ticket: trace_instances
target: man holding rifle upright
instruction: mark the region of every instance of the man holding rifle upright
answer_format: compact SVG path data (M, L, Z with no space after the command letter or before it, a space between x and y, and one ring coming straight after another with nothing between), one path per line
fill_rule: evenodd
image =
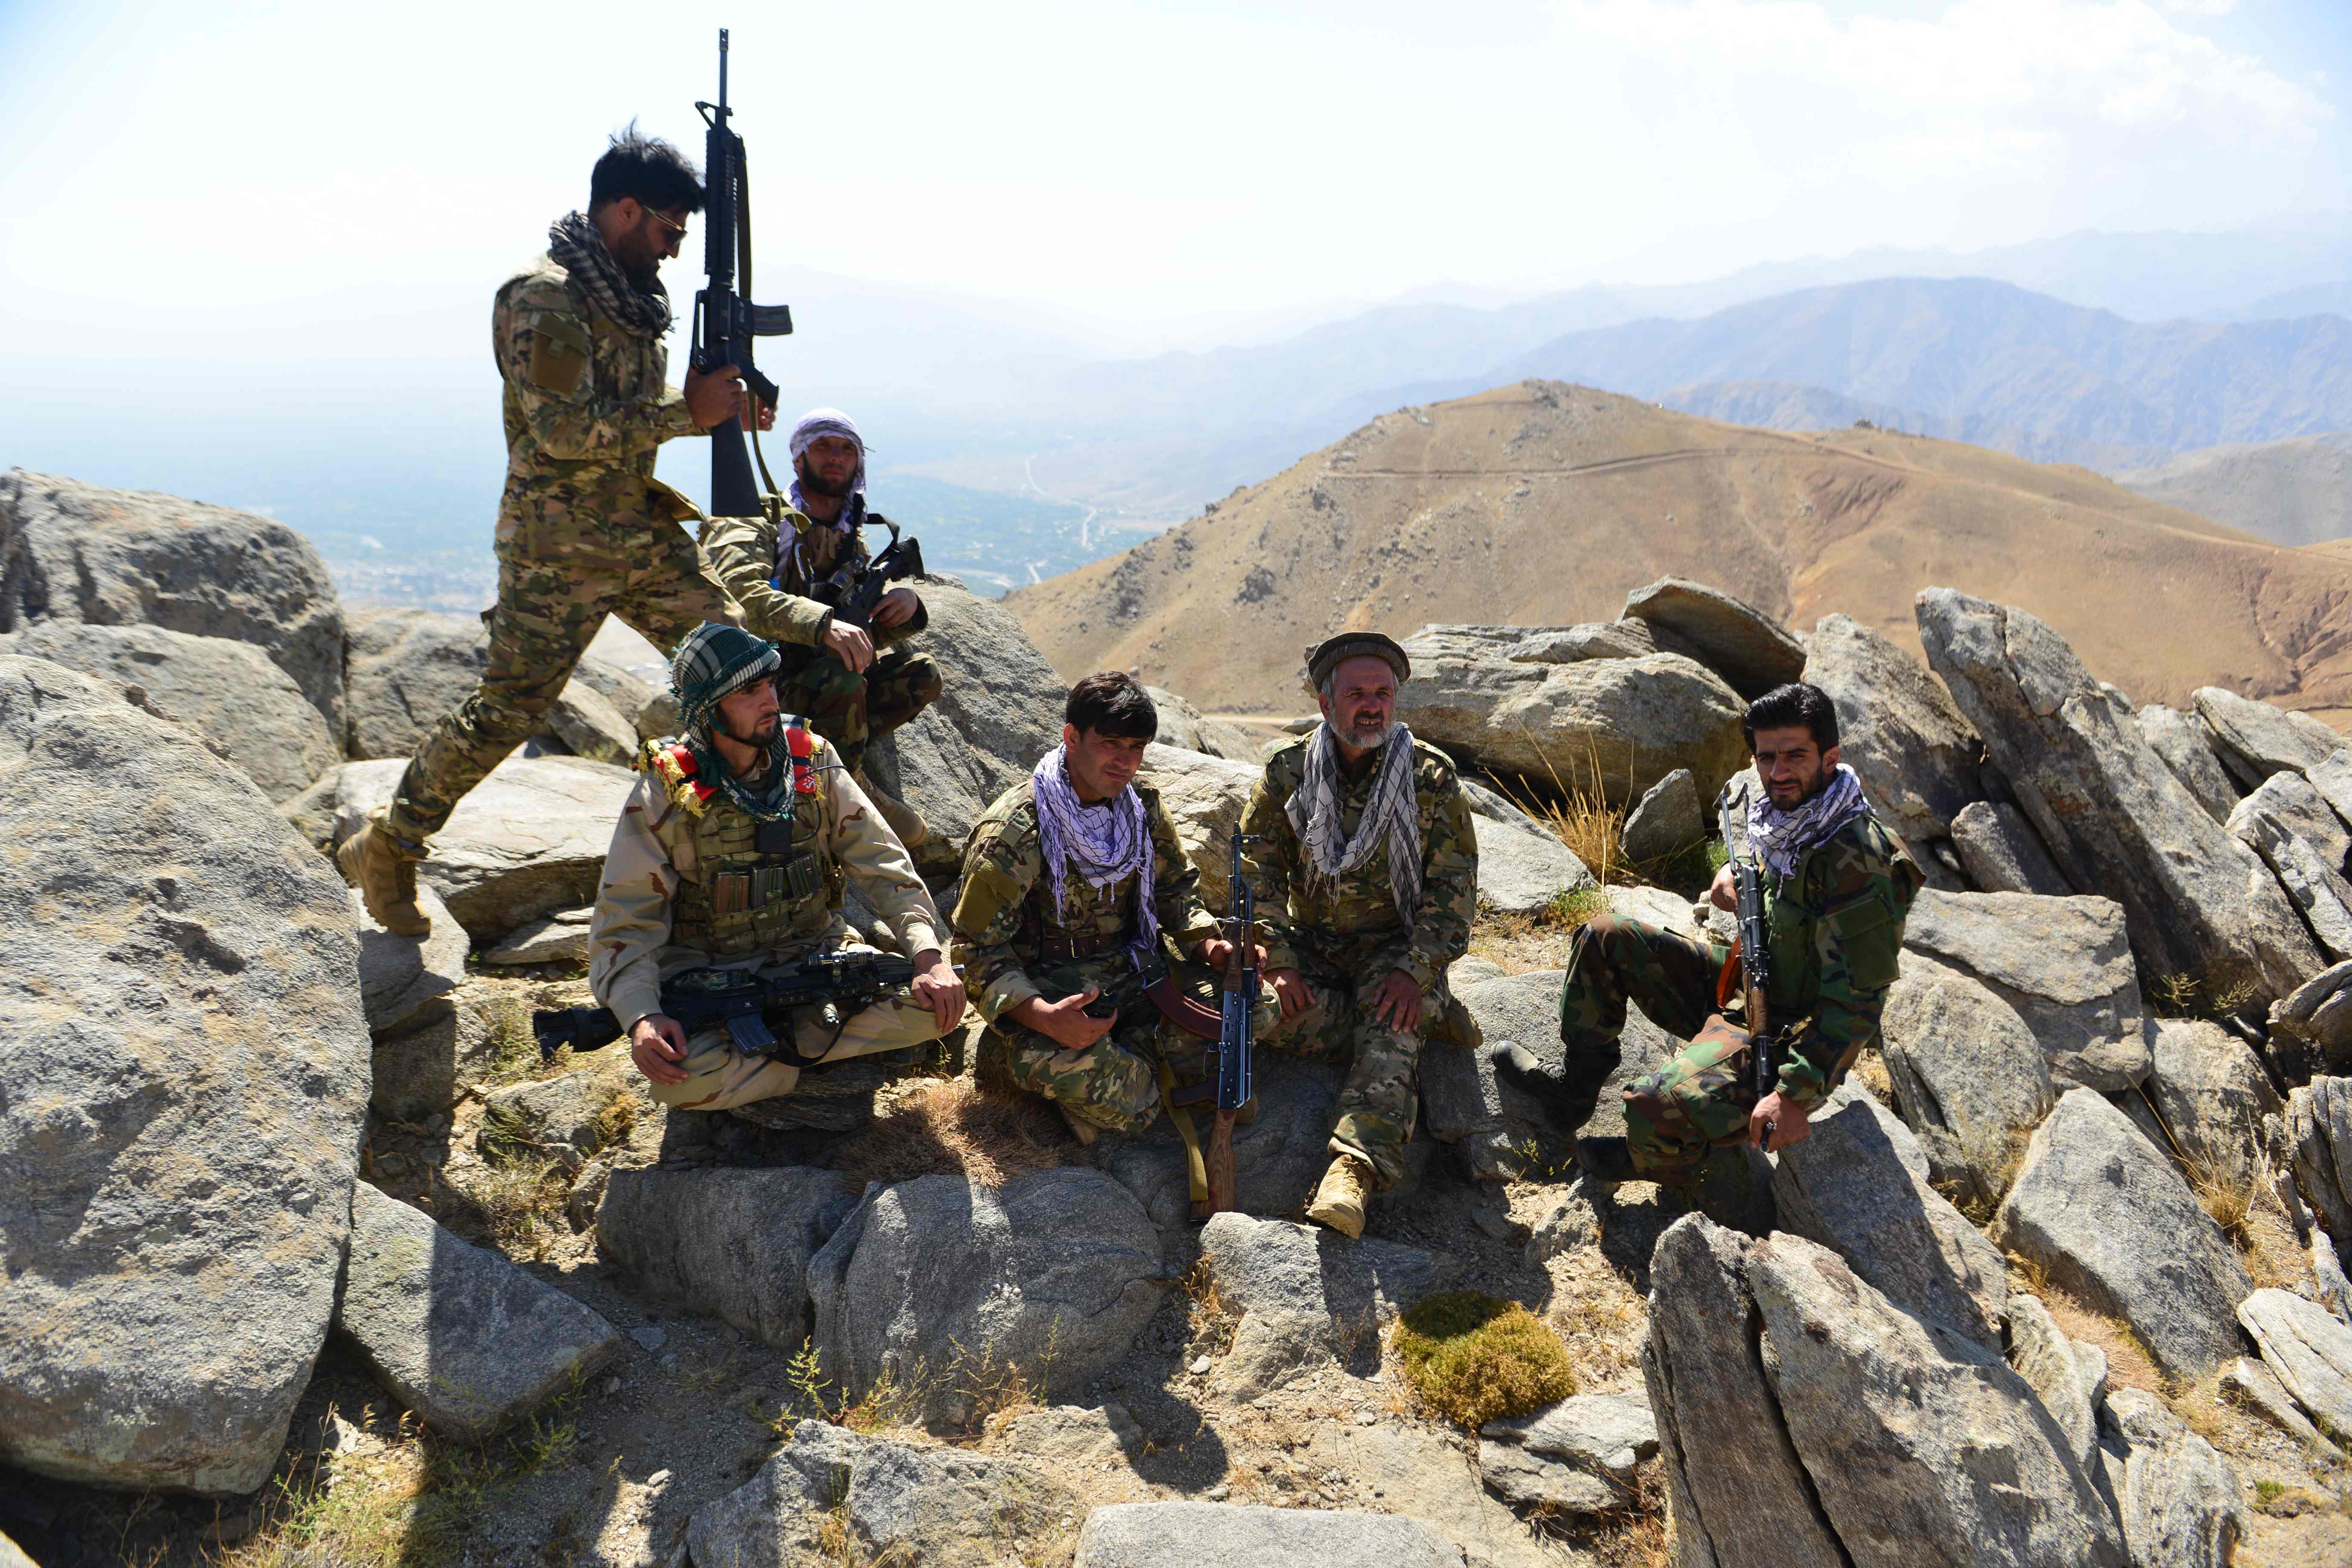
M824 740L778 709L776 648L739 627L705 624L688 636L672 663L682 731L677 741L647 742L607 855L591 931L591 985L626 1032L635 1062L666 1106L718 1110L791 1092L803 1059L832 1061L921 1045L957 1026L965 1007L965 990L942 954L942 921L907 853ZM852 940L840 913L847 879L854 879L915 969L909 987L838 1018L805 1006L781 1030L782 1049L750 1049L723 1026L689 1034L661 1008L664 986L688 971L755 970L841 949Z
M1877 1036L1909 908L1925 878L1898 838L1874 817L1854 773L1840 761L1838 719L1830 697L1813 685L1784 684L1750 703L1742 725L1762 788L1748 799L1744 825L1749 873L1760 881L1768 977L1764 1019L1757 1020L1726 981L1734 949L1624 917L1604 915L1576 930L1559 1010L1565 1070L1548 1071L1520 1047L1498 1047L1496 1065L1524 1079L1549 1079L1571 1121L1581 1123L1617 1061L1629 1000L1662 1028L1690 1043L1666 1065L1624 1089L1627 1136L1580 1139L1578 1163L1601 1182L1654 1181L1692 1203L1742 1142L1780 1149L1809 1136L1809 1118ZM1733 865L1717 875L1709 898L1726 911L1738 908ZM1769 1086L1757 1083L1751 1035L1760 1023L1769 1044Z
M684 524L699 521L693 503L652 475L661 442L707 431L748 411L747 395L733 364L688 374L683 393L666 385L669 300L657 274L705 199L697 170L676 148L631 129L616 136L592 172L589 206L551 225L547 253L498 290L492 343L501 376L509 463L495 540L500 572L498 603L488 616L488 658L477 690L441 721L410 760L388 807L377 811L337 855L373 919L399 934L422 935L431 924L415 901L415 868L426 843L468 791L540 726L607 613L616 614L667 653L697 625L739 616Z

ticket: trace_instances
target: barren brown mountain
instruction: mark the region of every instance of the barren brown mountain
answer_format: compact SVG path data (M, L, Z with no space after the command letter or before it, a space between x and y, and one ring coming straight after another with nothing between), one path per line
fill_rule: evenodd
M1302 649L1338 628L1374 627L1402 637L1431 622L1555 625L1616 618L1628 590L1668 574L1718 585L1805 632L1824 614L1843 611L1918 651L1911 603L1919 587L1940 584L2032 610L2068 639L2095 672L2139 702L2184 703L2196 686L2216 683L2343 722L2352 709L2352 559L2275 545L2136 495L2084 468L2040 464L1966 445L1865 429L1795 435L1730 426L1568 384L1532 381L1384 416L1155 540L1008 597L1011 609L1065 677L1104 667L1129 668L1210 709L1303 711Z

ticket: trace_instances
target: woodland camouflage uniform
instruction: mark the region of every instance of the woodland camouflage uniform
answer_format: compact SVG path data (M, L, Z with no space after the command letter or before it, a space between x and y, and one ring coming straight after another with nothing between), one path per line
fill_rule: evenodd
M1071 1115L1106 1131L1139 1132L1155 1120L1161 1102L1157 1065L1165 1058L1179 1085L1205 1081L1213 1045L1166 1024L1143 991L1145 980L1127 950L1136 932L1137 875L1098 889L1076 875L1066 878L1059 911L1043 858L1032 782L1025 779L1000 796L975 825L964 848L962 889L950 921L972 1003L990 1027L982 1048L1003 1051L1015 1085L1055 1100ZM1185 951L1220 931L1199 896L1199 879L1155 790L1137 783L1152 842L1155 913L1162 934ZM1005 1016L1030 996L1056 1002L1092 984L1118 1003L1118 1020L1106 1036L1086 1050L1070 1050Z
M912 618L896 626L870 628L877 659L864 674L852 670L823 644L835 612L809 595L812 587L849 560L861 564L870 556L861 528L847 534L786 508L782 525L799 535L799 550L779 565L780 525L764 517L713 519L703 531L702 542L716 574L742 608L746 626L777 644L784 661L779 697L785 709L806 715L814 730L832 742L851 771L858 770L871 741L903 725L940 696L940 668L930 657L898 647L926 628L929 610L919 604Z
M1643 1178L1678 1187L1691 1184L1709 1150L1743 1144L1757 1096L1745 1070L1748 1048L1736 998L1715 1021L1717 980L1733 952L1730 945L1674 932L1641 921L1606 914L1576 930L1559 1007L1565 1076L1572 1103L1584 1111L1619 1059L1619 1038L1629 1000L1661 1028L1690 1043L1665 1066L1625 1089L1628 1152ZM1792 877L1762 872L1770 932L1770 1016L1780 1026L1778 1089L1811 1112L1835 1088L1864 1047L1875 1044L1912 899L1925 879L1898 839L1866 812L1800 856Z
M635 335L606 317L551 257L544 256L499 289L493 317L493 348L504 384L503 416L510 459L494 540L500 569L498 604L488 615L488 655L480 683L457 710L444 717L408 763L389 812L387 826L413 851L445 822L459 799L540 726L607 613L616 615L667 654L702 621L732 621L738 616L684 525L699 518L692 501L653 477L656 450L665 439L698 434L680 392L666 384L666 350L660 338Z
M1319 1005L1266 1036L1270 1047L1349 1065L1329 1151L1365 1161L1379 1189L1392 1185L1403 1173L1403 1151L1416 1118L1415 1075L1423 1040L1443 1026L1461 1034L1468 1026L1444 984L1446 967L1466 952L1475 900L1476 847L1470 812L1453 766L1441 752L1415 740L1414 785L1423 860L1420 903L1409 930L1397 911L1384 843L1360 868L1326 888L1312 888L1286 807L1302 782L1310 735L1273 753L1244 809L1241 831L1261 841L1244 851L1244 868L1257 898L1267 969L1297 968L1317 994ZM1372 994L1391 970L1402 971L1421 985L1425 1005L1416 1030L1395 1030L1371 1017ZM1380 752L1342 769L1341 827L1352 838L1378 772Z

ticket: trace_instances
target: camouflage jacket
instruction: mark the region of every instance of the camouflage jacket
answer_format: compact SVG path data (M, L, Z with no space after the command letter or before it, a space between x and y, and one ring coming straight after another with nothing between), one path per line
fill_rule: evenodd
M832 573L842 562L845 550L861 564L871 556L861 528L846 536L787 507L782 524L799 534L814 574L804 574L795 560L779 561L780 528L764 517L712 519L702 531L701 542L721 582L744 610L746 628L785 646L789 665L793 647L818 647L831 625L834 610L808 595L814 582ZM902 642L927 627L929 612L919 602L916 615L903 625L875 628L872 639L878 649Z
M666 384L667 354L663 341L631 334L597 310L552 257L543 256L498 290L493 317L493 349L504 384L503 407L511 481L576 482L606 471L650 479L659 443L675 437L703 434L688 415L682 393Z
M1784 1038L1780 1091L1809 1106L1822 1099L1830 1072L1853 1053L1878 1042L1881 1015L1894 979L1908 910L1925 876L1896 837L1866 813L1800 857L1794 875L1783 879L1765 871L1772 975L1769 999L1775 1018L1796 1026Z
M979 1011L992 1026L1007 1009L1028 998L1047 994L1044 981L1055 986L1049 1001L1082 989L1081 972L1090 968L1130 969L1126 958L1114 953L1096 962L1045 960L1042 944L1046 938L1115 937L1133 930L1134 876L1099 890L1075 876L1066 879L1063 907L1057 913L1041 848L1032 784L1025 779L1000 796L974 826L964 850L962 888L950 921L957 959L964 967L967 989ZM1154 909L1162 932L1185 951L1221 930L1199 897L1199 878L1155 789L1140 784L1133 785L1144 805L1154 847ZM1118 975L1087 976L1102 984Z
M1466 952L1475 899L1477 854L1471 816L1453 765L1441 752L1416 740L1415 787L1423 852L1422 899L1409 934L1394 905L1384 845L1358 870L1332 888L1310 889L1300 847L1286 810L1302 782L1309 735L1274 752L1244 810L1243 831L1262 842L1244 858L1261 912L1269 968L1297 967L1300 947L1391 948L1391 965L1412 976L1426 994L1435 992L1447 966ZM1366 758L1354 777L1343 779L1341 827L1352 836L1376 774L1377 758Z

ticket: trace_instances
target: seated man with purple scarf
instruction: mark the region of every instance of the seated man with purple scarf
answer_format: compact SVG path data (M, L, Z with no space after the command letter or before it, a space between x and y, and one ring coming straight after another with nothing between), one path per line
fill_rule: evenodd
M1691 1042L1666 1065L1624 1089L1626 1136L1580 1138L1577 1162L1602 1182L1653 1181L1693 1202L1720 1170L1730 1184L1739 1145L1763 1142L1775 1151L1809 1136L1809 1118L1879 1034L1881 1012L1894 978L1908 910L1925 878L1898 838L1873 816L1855 773L1840 761L1837 713L1828 695L1814 686L1787 683L1751 702L1742 723L1761 787L1749 795L1745 823L1748 843L1761 859L1772 978L1768 998L1780 1060L1774 1089L1759 1098L1746 1067L1749 1045L1735 998L1717 1015L1718 982L1735 949L1621 916L1602 915L1574 932L1559 1011L1564 1066L1549 1070L1518 1045L1497 1047L1496 1066L1523 1079L1549 1079L1572 1123L1583 1122L1617 1061L1628 1001L1669 1034ZM1737 907L1727 866L1709 891L1717 908Z

